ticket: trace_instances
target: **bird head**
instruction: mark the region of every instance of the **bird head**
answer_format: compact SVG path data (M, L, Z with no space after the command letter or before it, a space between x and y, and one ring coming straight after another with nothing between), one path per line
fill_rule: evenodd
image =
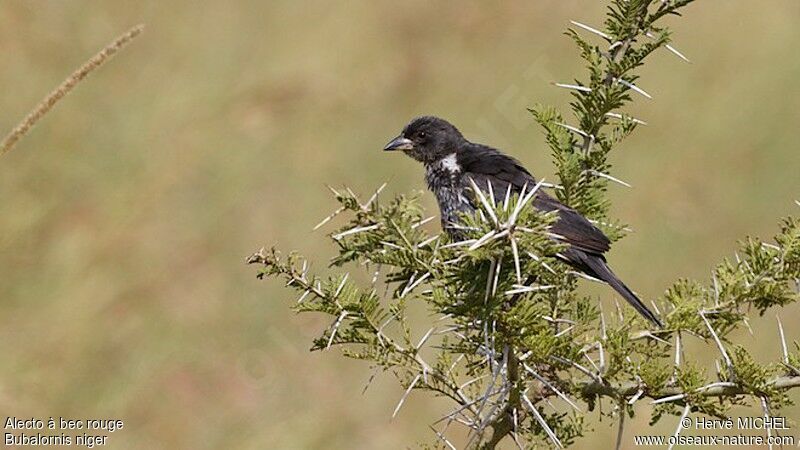
M431 116L424 116L412 120L403 130L401 134L392 140L384 147L384 151L402 151L416 160L428 164L435 163L455 152L464 140L463 136L456 127L443 119Z

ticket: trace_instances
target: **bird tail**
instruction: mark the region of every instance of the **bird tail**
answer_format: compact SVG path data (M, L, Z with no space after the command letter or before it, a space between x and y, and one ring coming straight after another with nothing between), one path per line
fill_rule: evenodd
M659 328L663 328L664 324L618 277L613 273L605 261L601 258L587 255L582 261L595 273L598 278L607 283L615 290L641 315Z

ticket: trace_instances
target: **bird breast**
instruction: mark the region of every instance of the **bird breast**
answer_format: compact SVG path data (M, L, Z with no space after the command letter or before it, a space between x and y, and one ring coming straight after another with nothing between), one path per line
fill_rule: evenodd
M465 212L473 210L465 195L466 185L454 153L426 167L426 183L428 187L435 195L440 210L442 226L446 228L457 221L459 212Z

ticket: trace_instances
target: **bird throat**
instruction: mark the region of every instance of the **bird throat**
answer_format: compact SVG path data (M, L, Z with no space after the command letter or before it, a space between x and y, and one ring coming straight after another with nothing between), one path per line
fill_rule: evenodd
M466 184L455 152L437 161L426 165L426 183L428 187L434 194L437 200L441 216L442 229L452 229L452 225L458 222L458 213L472 211L471 206L465 194Z

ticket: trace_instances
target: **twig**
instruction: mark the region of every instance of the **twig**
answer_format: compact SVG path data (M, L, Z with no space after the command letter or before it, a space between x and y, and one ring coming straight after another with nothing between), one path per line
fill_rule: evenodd
M615 383L606 383L597 379L595 374L583 368L582 372L592 379L577 383L583 395L598 395L613 398L617 398L621 396L630 396L636 394L640 387L639 383L635 382ZM706 397L711 397L745 395L755 395L740 384L731 382L713 383L695 391L691 395ZM800 376L781 376L773 379L766 384L770 387L781 390L796 388L800 388ZM662 396L679 397L684 398L686 394L679 387L663 387L655 391L646 392L643 397L666 399ZM566 359L562 361L569 363Z

